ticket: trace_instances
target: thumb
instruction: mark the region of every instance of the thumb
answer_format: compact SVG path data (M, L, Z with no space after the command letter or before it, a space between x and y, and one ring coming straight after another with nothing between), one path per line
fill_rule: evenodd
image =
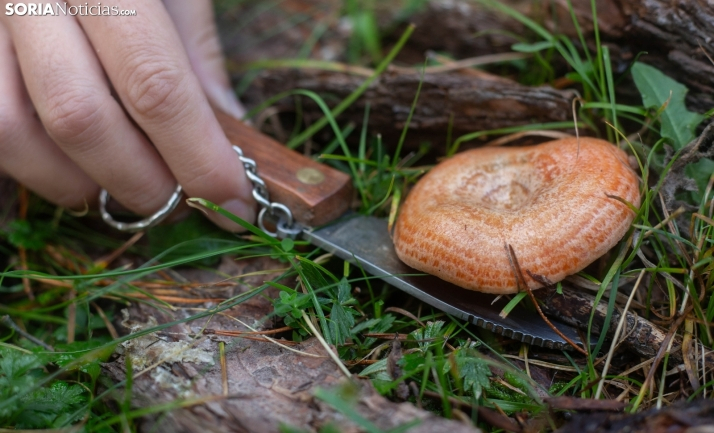
M245 110L238 100L230 84L230 80L225 68L225 63L217 31L212 4L211 0L164 0L165 6L174 23L188 55L193 70L200 82L209 100L215 107L236 118L242 118L245 114Z

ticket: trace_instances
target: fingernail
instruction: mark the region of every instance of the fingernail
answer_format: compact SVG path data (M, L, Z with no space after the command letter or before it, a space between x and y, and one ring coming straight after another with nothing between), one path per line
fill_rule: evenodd
M255 210L253 204L248 204L238 199L231 199L221 204L220 207L237 216L253 224L255 217ZM214 212L210 212L206 216L215 224L226 231L237 232L246 231L243 227L224 216Z
M204 86L207 96L214 106L223 112L237 119L242 119L246 113L245 109L238 99L233 90L229 85L221 85L219 80L215 80L207 83Z
M246 113L245 109L236 96L233 90L229 89L225 94L224 100L226 112L235 118L239 119L243 119Z

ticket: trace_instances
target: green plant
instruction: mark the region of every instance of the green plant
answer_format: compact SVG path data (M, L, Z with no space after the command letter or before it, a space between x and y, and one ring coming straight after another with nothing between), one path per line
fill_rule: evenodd
M551 362L555 384L551 388L530 377L528 357L541 351L476 328L430 307L410 301L392 287L337 259L321 256L302 241L276 240L206 200L192 199L192 205L217 211L241 224L249 235L240 238L219 232L199 218L149 231L147 244L127 246L136 267L111 269L96 256L118 249L124 241L86 228L71 215L54 213L33 199L28 218L15 220L1 235L14 250L26 249L29 271L14 265L2 273L0 314L12 316L30 336L53 346L53 353L33 345L28 338L9 328L0 328L0 426L15 428L58 428L84 423L88 432L130 430L138 417L202 403L202 399L188 399L139 409L132 407L133 381L130 364L126 382L104 384L109 390L98 395L99 367L116 345L184 322L217 315L274 287L280 291L271 314L292 329L295 342L318 335L327 347L333 345L347 374L368 376L379 391L392 399L406 398L446 417L456 416L455 408L478 420L478 407L498 408L506 413L525 411L532 417L549 417L541 394L603 398L624 389L622 398L632 400L631 410L637 410L687 386L686 378L674 387L661 364L650 370L661 376L649 380L641 371L607 373L603 360L618 347L601 336L587 358L566 352L546 354L560 359ZM535 54L535 62L545 68L533 81L553 78L556 70L547 63L560 55L570 67L567 76L579 86L582 100L576 122L562 122L474 132L455 139L446 151L449 156L473 138L539 129L589 128L630 146L637 159L643 180L642 202L630 232L603 265L600 275L580 274L597 287L597 297L610 313L623 307L617 296L621 287L637 291L638 313L668 326L680 325L690 337L712 345L711 323L714 318L714 222L711 207L714 162L704 160L688 166L687 173L698 181L699 195L686 197L687 203L697 207L685 228L680 217L661 206L660 192L674 161L665 159L665 144L679 152L694 136L703 116L688 111L683 103L687 88L639 61L629 69L643 98L643 107L616 103L617 87L626 83L613 75L607 47L602 45L595 25L596 52L589 52L581 29L576 21L577 41L550 32L531 19L491 0L480 2L522 21L540 40L533 42L522 41L512 46L515 51ZM411 28L399 37L393 48L384 54L380 31L376 31L376 3L345 2L343 14L352 22L351 57L378 65L355 93L332 107L316 93L298 90L288 95L311 98L322 108L325 117L307 126L297 122L289 144L297 148L327 126L334 138L321 148L319 159L351 174L358 191L359 212L393 217L402 197L428 166L415 167L430 150L426 145L406 157L401 154L407 127L397 143L385 143L369 130L369 106L365 110L362 128L341 124L339 116L384 71L407 42ZM157 274L181 266L212 267L223 254L235 257L272 257L288 268L277 277L204 311L124 337L112 336L107 325L127 302L142 302L167 312L176 307L143 283L156 283ZM354 390L348 387L337 391L320 390L315 396L367 431L379 430L354 410ZM298 60L265 62L253 66L332 67L304 60L305 48ZM23 294L22 278L41 288L32 302ZM647 127L640 137L623 130L628 120ZM712 380L705 380L692 395L711 394ZM308 48L320 38L325 26L315 26ZM264 3L254 13L266 13L275 2ZM326 425L321 432L339 431L338 425ZM412 109L419 104L420 89L416 89ZM631 283L640 275L647 275L639 285ZM118 400L114 407L104 404L111 399ZM416 0L403 10L420 6ZM298 431L284 425L283 431Z

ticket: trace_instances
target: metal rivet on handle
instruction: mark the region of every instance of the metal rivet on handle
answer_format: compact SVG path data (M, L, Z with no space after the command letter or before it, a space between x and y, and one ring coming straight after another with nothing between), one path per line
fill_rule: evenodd
M309 167L305 167L298 170L296 175L297 175L298 180L304 184L311 185L316 185L322 183L325 179L325 175L320 171L314 168Z

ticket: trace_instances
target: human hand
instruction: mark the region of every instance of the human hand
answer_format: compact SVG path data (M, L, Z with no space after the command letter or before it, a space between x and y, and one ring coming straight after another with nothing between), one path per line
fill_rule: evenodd
M150 215L164 205L179 182L188 196L205 198L250 221L255 219L255 206L244 170L215 118L210 104L236 117L241 117L244 111L231 91L217 36L210 0L126 0L118 3L117 10L136 10L136 16L55 15L51 16L7 15L7 1L0 15L0 172L12 177L49 201L69 209L80 209L96 203L100 188L105 188L117 202L138 215ZM237 229L236 225L214 213L208 217L225 229ZM67 6L87 5L77 0L68 0Z

